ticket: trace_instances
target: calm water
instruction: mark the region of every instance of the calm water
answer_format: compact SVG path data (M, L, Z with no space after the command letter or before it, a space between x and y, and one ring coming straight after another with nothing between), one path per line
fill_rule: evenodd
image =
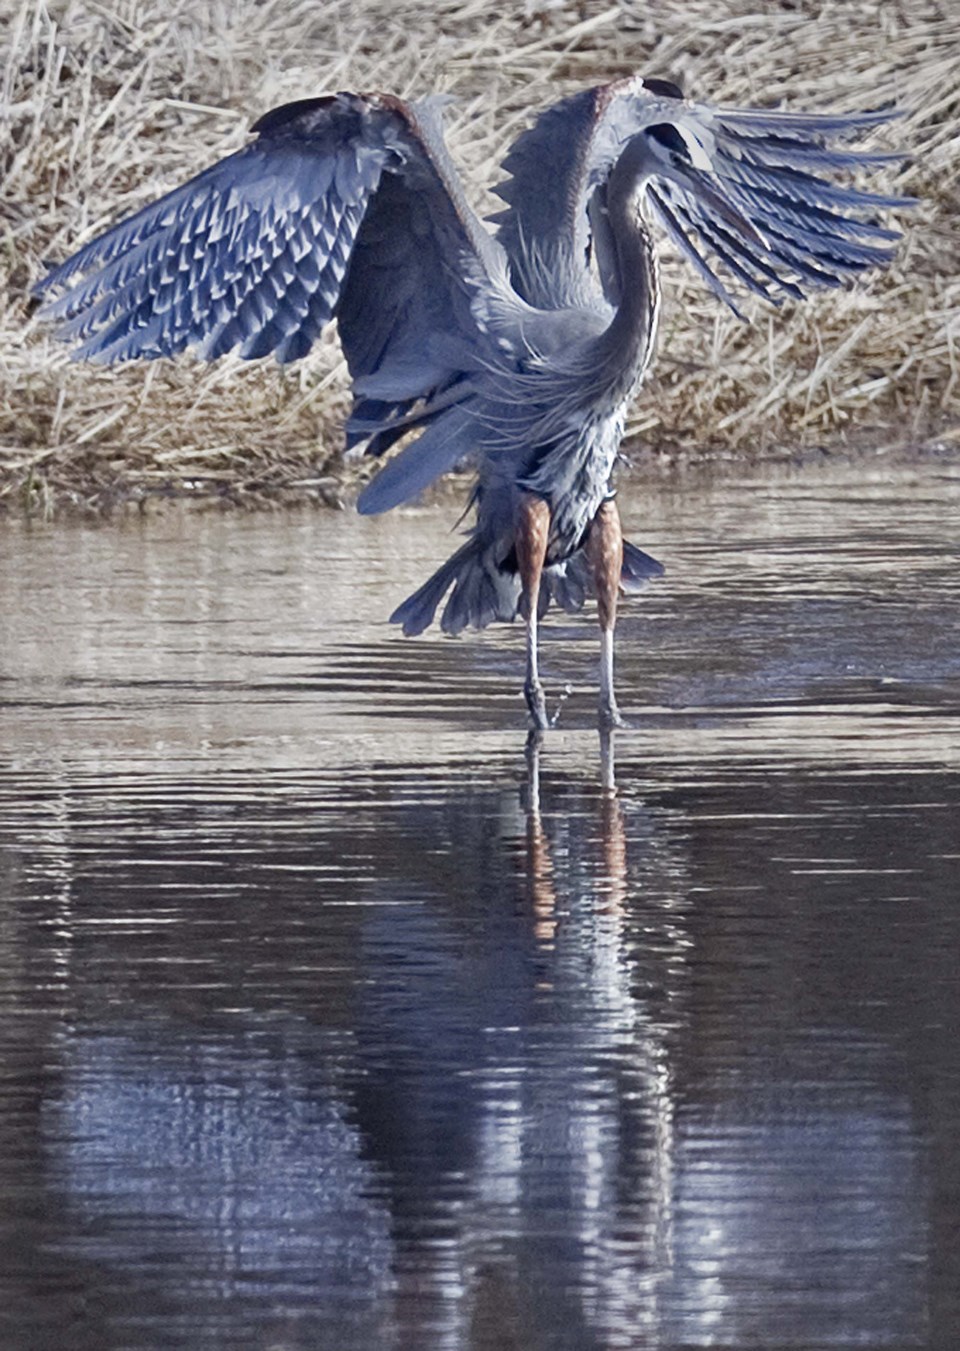
M5 1351L180 1347L432 1351L591 1351L610 1348L955 1347L960 1344L960 469L936 462L881 474L863 467L638 493L633 531L670 569L621 618L619 689L634 728L616 736L616 795L604 791L594 709L595 637L588 621L554 620L544 642L550 701L573 687L538 757L525 757L519 628L461 640L403 640L383 619L451 548L452 507L372 523L352 516L182 516L105 528L0 526L0 1339Z

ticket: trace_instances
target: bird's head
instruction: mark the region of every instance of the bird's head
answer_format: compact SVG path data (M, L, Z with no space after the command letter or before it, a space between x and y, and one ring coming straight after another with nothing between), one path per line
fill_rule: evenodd
M763 245L763 241L755 227L734 202L715 166L709 144L682 120L682 113L676 119L653 122L628 140L619 156L610 181L611 191L619 190L638 205L642 203L648 186L653 185L670 194L671 188L698 200L713 214L751 243Z

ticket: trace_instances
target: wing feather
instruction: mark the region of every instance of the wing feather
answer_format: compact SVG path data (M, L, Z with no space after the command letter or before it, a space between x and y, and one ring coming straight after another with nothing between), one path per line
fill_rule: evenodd
M847 276L890 263L899 233L877 222L878 212L913 205L913 200L835 181L838 175L873 173L903 158L899 155L858 149L849 144L897 115L884 111L848 114L791 113L775 109L726 108L688 100L665 82L634 77L584 92L547 110L515 143L503 164L510 177L497 191L509 206L495 218L517 291L531 303L548 309L587 303L599 309L617 304L619 287L613 243L608 232L593 229L609 176L627 140L655 129L672 128L693 151L691 164L701 175L704 192L684 191L668 179L653 177L646 192L656 219L714 292L737 312L737 304L717 273L726 270L740 284L777 304L781 295L802 296L799 284L835 287ZM717 209L718 191L755 231L751 238Z
M379 363L400 359L399 346L422 348L436 337L425 326L470 323L468 300L461 301L462 269L443 266L466 252L483 261L495 244L467 207L443 145L438 117L429 102L410 106L388 96L342 94L301 101L270 112L255 125L256 140L94 239L49 273L36 289L46 302L41 313L82 358L102 362L172 355L194 345L210 360L235 349L251 360L273 352L281 362L301 357L338 310L359 316L352 330L347 317L344 344L353 374L366 375ZM385 187L390 200L417 204L380 219L380 239L366 242L363 261L355 266L353 254L365 221ZM404 310L406 296L429 276L432 301L412 315ZM418 238L412 243L394 235L415 209L418 213ZM367 322L378 331L374 342L360 330Z
M443 140L438 99L407 104L390 96L343 94L289 104L269 113L253 127L257 140L100 235L51 272L37 288L46 301L42 312L81 358L102 362L173 355L193 345L209 360L236 349L244 359L274 354L283 363L305 356L327 322L335 319L356 392L347 443L363 442L376 455L414 428L427 426L426 440L407 447L365 494L365 510L380 510L413 495L472 450L470 426L458 407L473 394L467 369L477 326L471 308L476 276L502 266L502 250L468 206Z
M684 230L677 216L665 200L652 191L651 196L657 216L672 240L713 292L739 317L743 317L735 301L716 274Z

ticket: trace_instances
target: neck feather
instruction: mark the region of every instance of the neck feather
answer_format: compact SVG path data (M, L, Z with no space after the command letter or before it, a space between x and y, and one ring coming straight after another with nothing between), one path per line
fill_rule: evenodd
M659 267L652 238L638 216L636 201L632 194L611 193L609 205L610 222L617 250L621 295L618 310L601 340L610 369L617 372L625 397L636 386L652 358L660 305Z

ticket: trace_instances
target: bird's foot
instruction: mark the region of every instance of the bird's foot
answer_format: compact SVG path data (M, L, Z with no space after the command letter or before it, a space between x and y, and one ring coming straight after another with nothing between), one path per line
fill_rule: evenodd
M544 691L540 681L528 679L524 686L524 692L534 728L541 731L549 729L551 723L547 715Z
M616 703L612 701L608 702L601 699L599 706L599 724L601 729L626 728L630 725L620 712Z

